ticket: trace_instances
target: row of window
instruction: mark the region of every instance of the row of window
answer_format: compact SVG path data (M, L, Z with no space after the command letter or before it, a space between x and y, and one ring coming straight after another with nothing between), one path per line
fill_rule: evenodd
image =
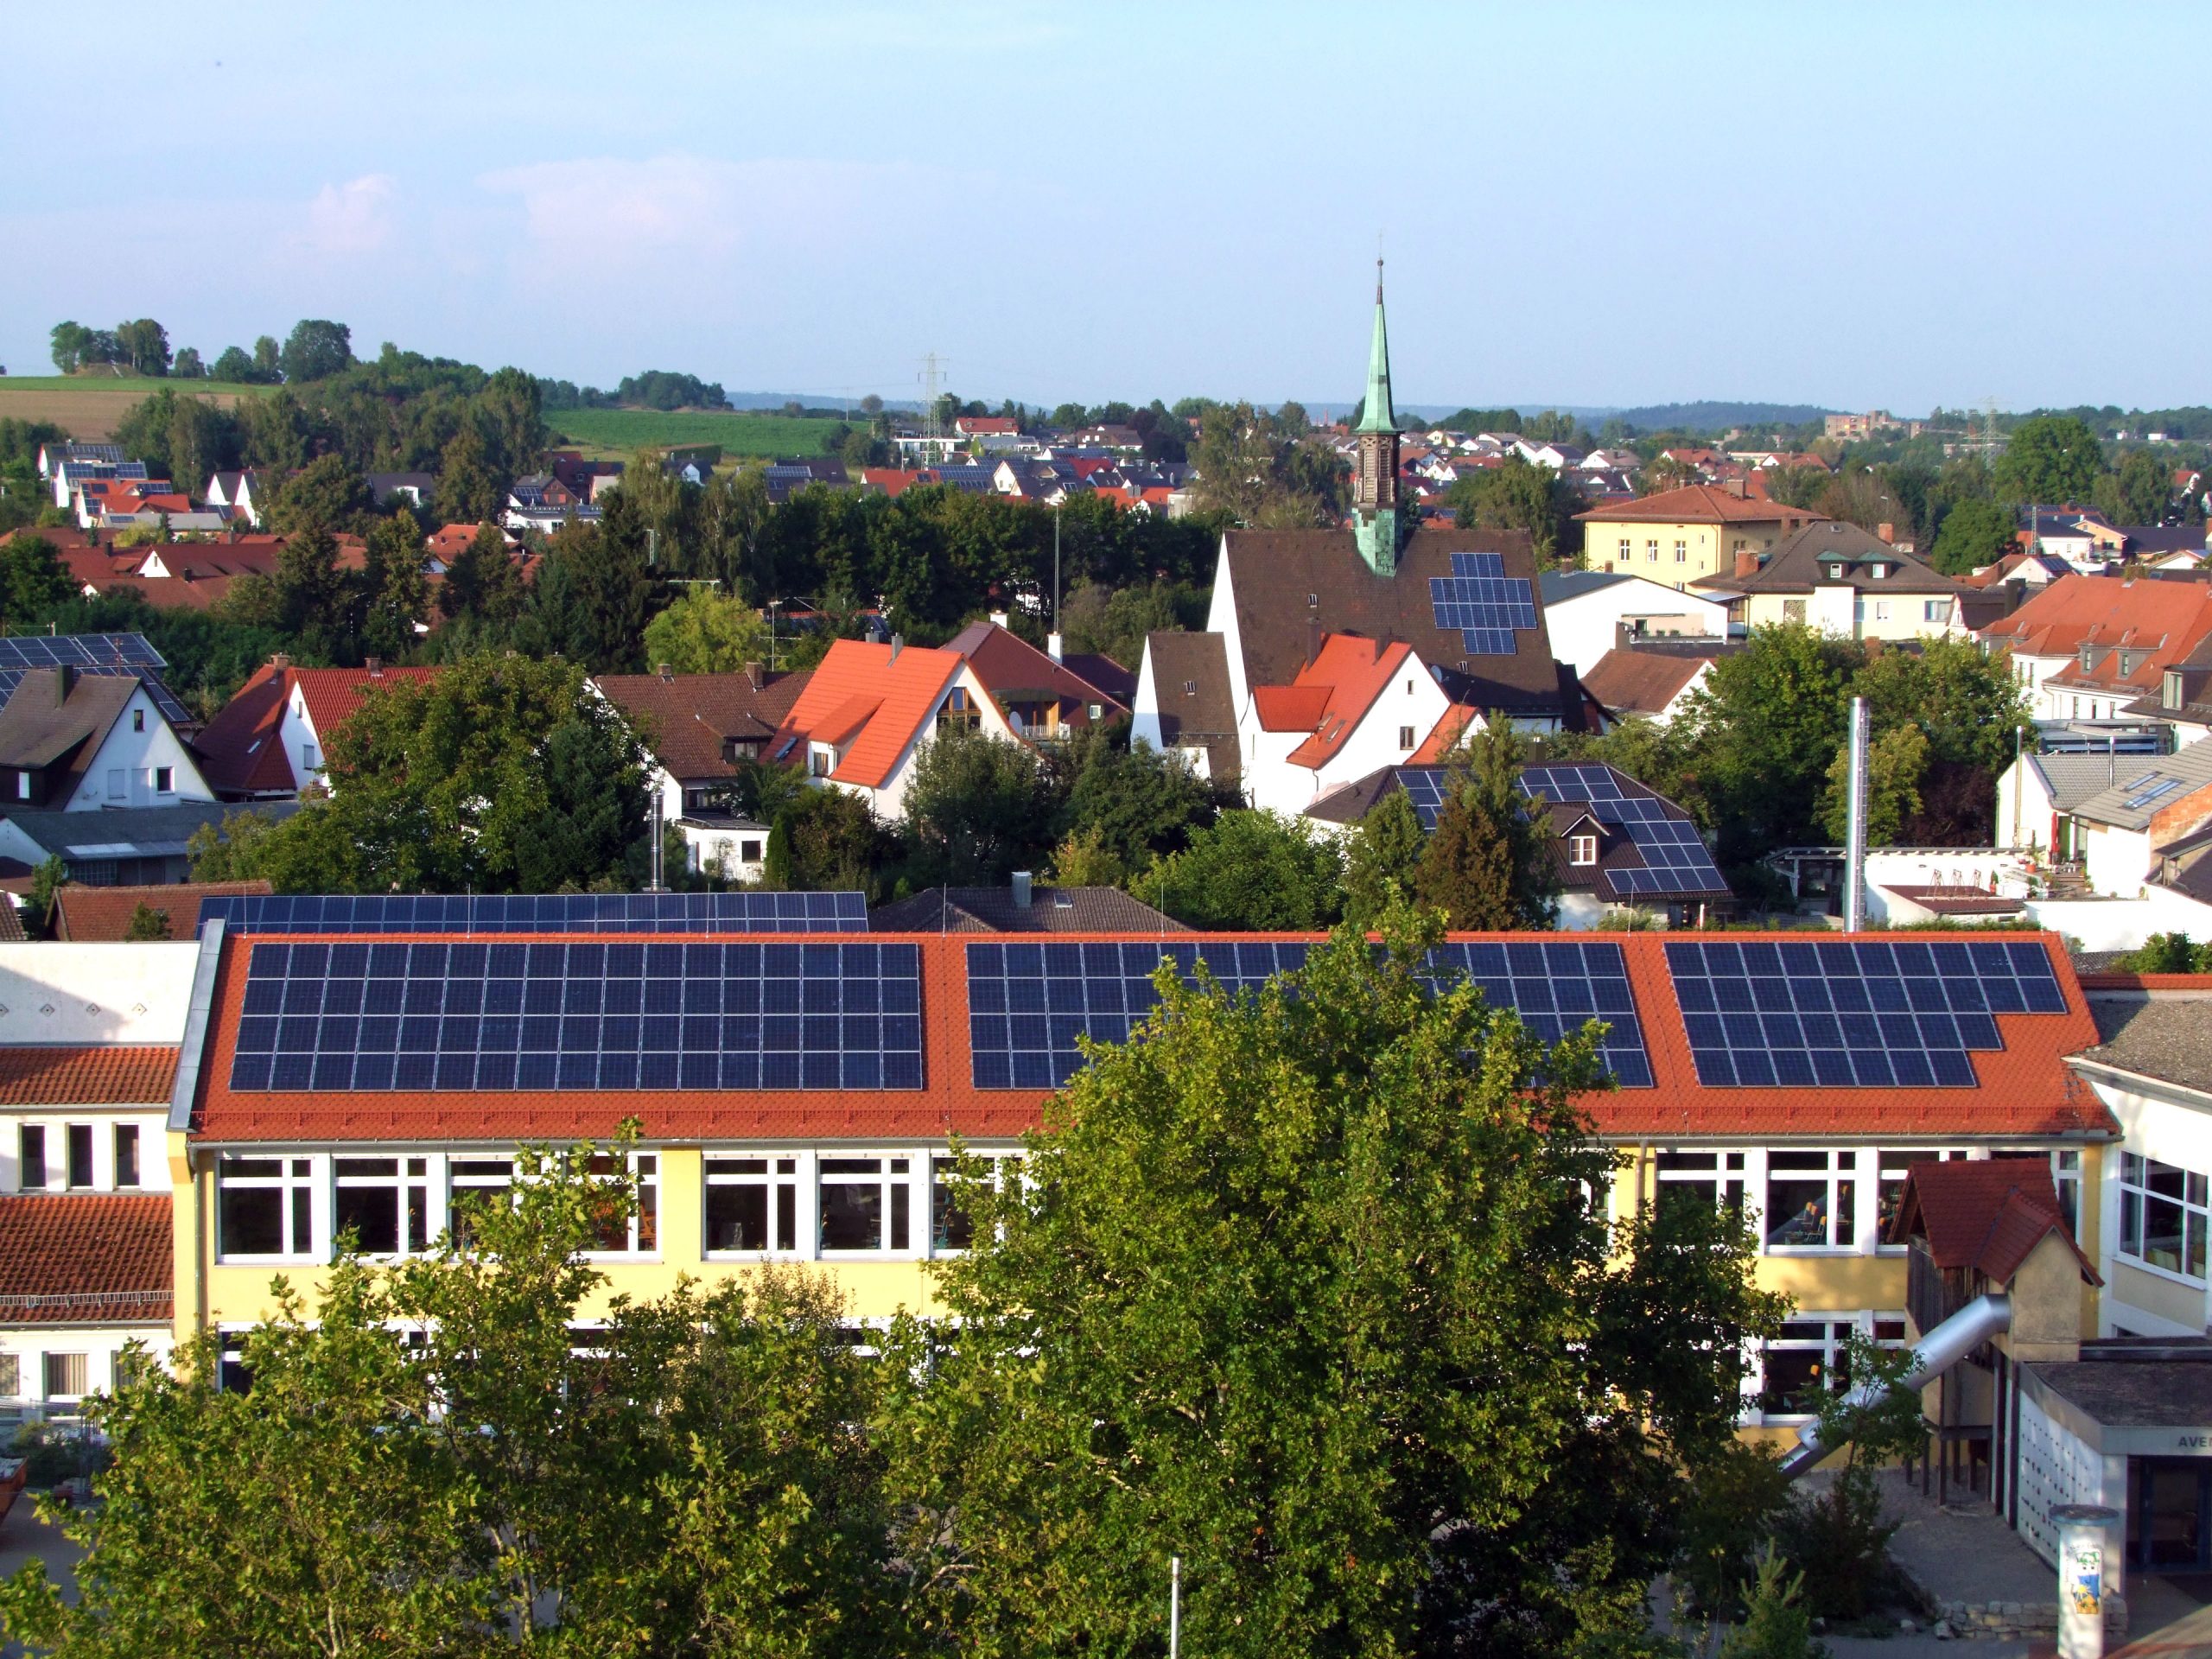
M491 1156L320 1154L276 1157L225 1156L217 1166L217 1244L223 1261L327 1259L349 1233L365 1254L396 1255L426 1250L442 1230L467 1243L470 1204L510 1189L518 1179L512 1158ZM973 1227L946 1183L949 1158L914 1154L849 1156L793 1153L708 1156L704 1160L702 1249L709 1255L920 1255L966 1249ZM610 1255L652 1255L661 1248L659 1159L645 1152L630 1161L639 1201L633 1215L611 1205L597 1247ZM604 1154L593 1166L602 1175L613 1169Z
M1850 1337L1858 1332L1883 1347L1902 1345L1907 1334L1904 1313L1875 1312L1867 1313L1829 1314L1789 1319L1764 1346L1757 1375L1756 1408L1765 1419L1807 1417L1818 1412L1821 1395L1849 1386L1847 1351Z
M1615 569L1623 569L1632 563L1634 559L1633 543L1631 538L1623 537L1618 539ZM1661 542L1656 539L1648 539L1644 543L1646 563L1656 563L1660 562ZM1688 542L1679 538L1673 541L1673 563L1687 563Z
M2123 1153L2120 1157L2119 1255L2201 1284L2207 1280L2207 1230L2212 1224L2212 1195L2208 1194L2208 1176L2134 1154Z
M71 1190L135 1188L141 1185L140 1127L133 1122L108 1124L109 1173L104 1182L95 1160L99 1126L87 1123L56 1126L25 1124L18 1125L16 1189L23 1192L39 1192L58 1185Z
M102 1363L100 1356L81 1351L48 1351L38 1355L0 1351L0 1403L13 1405L40 1402L75 1404L98 1388L120 1386L138 1374L134 1369L149 1363L141 1353L124 1351L113 1352L111 1363Z

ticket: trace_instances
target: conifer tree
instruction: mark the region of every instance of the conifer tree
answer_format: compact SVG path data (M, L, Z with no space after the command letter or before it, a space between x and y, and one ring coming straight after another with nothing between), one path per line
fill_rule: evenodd
M1493 713L1479 728L1471 728L1450 767L1442 809L1414 877L1414 895L1422 906L1443 910L1454 930L1549 929L1555 925L1559 880L1553 861L1548 820L1521 788L1520 770L1525 752L1520 739L1503 717Z

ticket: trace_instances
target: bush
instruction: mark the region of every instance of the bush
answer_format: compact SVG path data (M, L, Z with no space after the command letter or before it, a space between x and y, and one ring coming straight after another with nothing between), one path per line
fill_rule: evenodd
M2151 934L2140 948L2121 957L2114 965L2122 971L2143 974L2212 973L2212 943L2196 944L2183 932Z

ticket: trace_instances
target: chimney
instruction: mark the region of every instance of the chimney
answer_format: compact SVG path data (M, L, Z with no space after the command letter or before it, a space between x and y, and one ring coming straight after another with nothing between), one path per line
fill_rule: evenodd
M1006 628L1009 624L1008 613L1002 610L988 613L988 620L998 627Z
M656 664L656 674L664 683L671 683L674 677L672 665L665 661Z
M373 656L365 658L365 664L369 677L373 679L380 678L383 671L383 664L379 658Z
M1727 493L1739 499L1747 499L1747 486L1745 479L1739 477L1724 481L1723 487Z
M279 652L272 654L270 659L270 665L281 671L289 669L290 662L288 653Z
M1317 659L1322 647L1323 630L1318 617L1309 615L1306 626L1307 639L1305 662L1308 666Z
M65 702L75 683L78 671L71 665L63 664L57 667L58 703Z
M893 632L890 639L890 655L889 661L894 664L903 649L903 635Z
M1878 524L1877 532L1878 539L1886 544L1894 544L1896 539L1895 526L1893 523L1889 521L1883 521Z
M1013 903L1016 908L1026 910L1031 906L1033 896L1033 875L1031 872L1024 870L1014 872L1011 878Z
M1056 664L1063 660L1064 652L1064 637L1058 630L1048 632L1046 639L1046 653Z
M1734 575L1740 580L1756 575L1762 566L1761 554L1754 550L1741 550L1735 555Z
M763 687L765 680L764 665L758 661L749 661L743 665L743 672L750 686L756 691Z

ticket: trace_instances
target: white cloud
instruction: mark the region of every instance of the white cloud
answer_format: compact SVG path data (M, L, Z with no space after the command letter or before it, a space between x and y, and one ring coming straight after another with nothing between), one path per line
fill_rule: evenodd
M295 239L307 251L329 255L356 255L374 251L385 245L392 232L391 206L397 193L396 180L387 174L368 174L340 185L325 185L308 203L303 231Z

